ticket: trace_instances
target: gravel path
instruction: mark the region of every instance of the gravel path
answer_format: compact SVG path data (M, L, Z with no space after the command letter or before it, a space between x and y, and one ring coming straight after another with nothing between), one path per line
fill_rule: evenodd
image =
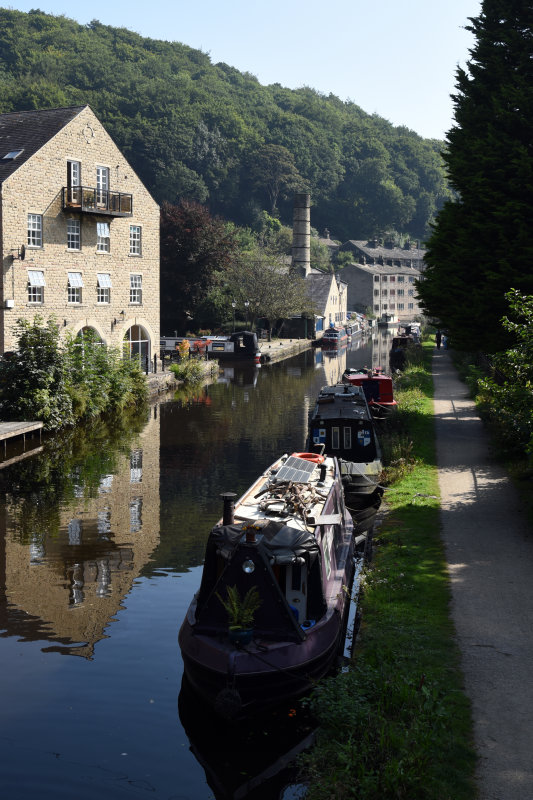
M480 800L533 800L533 533L516 491L504 472L491 457L488 438L465 386L459 379L447 351L436 349L433 360L438 469L442 500L441 513L442 533L451 580L452 596L451 608L461 652L466 692L472 703L475 741L479 759L477 773Z

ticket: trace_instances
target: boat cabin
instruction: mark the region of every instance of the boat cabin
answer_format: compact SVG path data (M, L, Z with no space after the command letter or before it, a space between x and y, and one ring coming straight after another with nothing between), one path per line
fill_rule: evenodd
M355 463L369 463L381 458L380 448L375 432L372 418L363 389L359 386L340 384L323 387L318 396L316 404L310 415L308 444L315 452L320 451L344 460Z
M331 327L325 331L320 341L320 345L323 347L336 347L348 343L348 334L346 328L342 327Z
M397 407L397 403L394 399L393 394L393 382L391 377L383 374L379 371L375 370L359 370L350 368L345 371L342 379L344 383L361 387L364 393L373 417L378 417Z

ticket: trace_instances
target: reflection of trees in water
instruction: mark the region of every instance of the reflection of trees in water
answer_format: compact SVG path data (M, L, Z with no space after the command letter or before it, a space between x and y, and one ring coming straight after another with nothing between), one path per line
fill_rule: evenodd
M119 457L130 451L133 442L146 424L146 412L110 422L99 422L92 426L78 427L58 433L48 438L40 455L15 464L0 473L0 484L16 536L23 543L30 544L37 553L39 546L39 534L57 537L60 527L60 510L72 502L85 498L96 497L105 481L116 471ZM76 536L75 522L68 536Z

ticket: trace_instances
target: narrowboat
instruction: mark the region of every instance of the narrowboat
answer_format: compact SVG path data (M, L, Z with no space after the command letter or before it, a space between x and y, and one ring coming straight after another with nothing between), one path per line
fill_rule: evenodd
M381 450L371 414L362 387L341 383L336 385L323 387L309 416L309 431L307 445L309 449L336 456L339 461L346 504L356 524L356 534L361 534L371 529L380 506L383 490L379 483L382 470Z
M334 666L343 648L354 569L354 523L344 501L341 471L337 459L310 453L295 453L280 458L265 471L234 505L232 493L225 495L224 516L209 534L200 588L193 598L179 633L185 673L192 687L221 715L236 717L302 695ZM256 600L249 630L237 628L235 621L252 596Z
M383 417L388 413L397 408L397 403L393 395L393 382L391 377L382 373L380 369L372 370L364 370L349 368L344 372L342 379L343 383L362 387L364 393L367 400L370 411L374 419L378 419Z
M324 333L322 337L319 341L319 345L324 348L332 347L333 348L347 344L348 340L348 334L345 327L329 327Z

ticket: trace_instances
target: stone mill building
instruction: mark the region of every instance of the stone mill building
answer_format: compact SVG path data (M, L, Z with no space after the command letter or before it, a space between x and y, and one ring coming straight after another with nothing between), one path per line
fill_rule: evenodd
M2 279L0 287L0 354L16 348L15 326L18 319L32 321L36 315L55 318L62 332L77 336L90 329L108 346L123 348L130 353L151 361L159 349L159 208L88 105L74 107L0 114L0 241L2 264Z

